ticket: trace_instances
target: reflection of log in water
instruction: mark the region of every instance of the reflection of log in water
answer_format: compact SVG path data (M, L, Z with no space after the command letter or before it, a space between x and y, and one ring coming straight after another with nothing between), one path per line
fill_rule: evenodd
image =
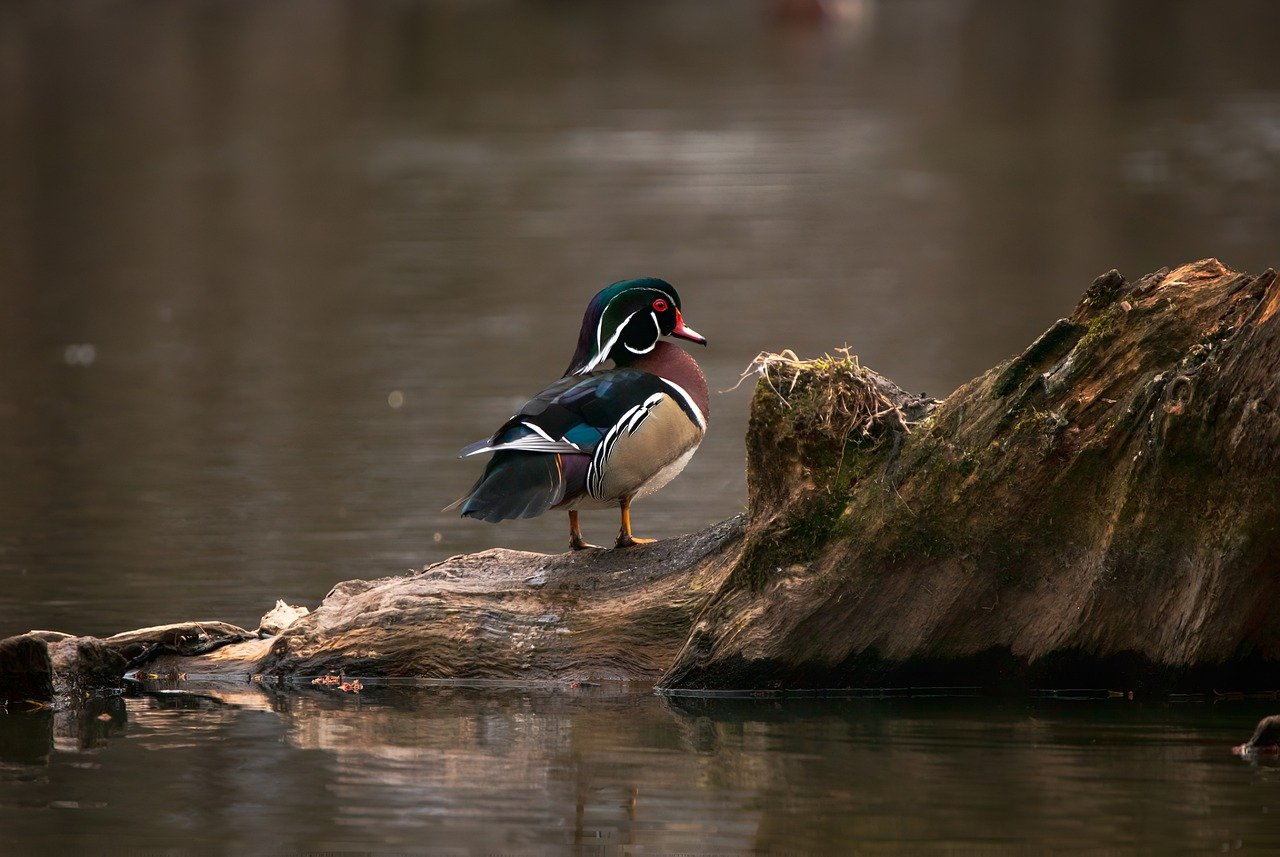
M119 696L92 695L72 705L66 705L56 711L49 708L28 712L20 716L0 716L0 763L31 765L46 762L52 750L75 753L103 746L111 736L121 733L127 720L125 700Z
M1233 752L1241 756L1252 757L1260 754L1272 756L1280 755L1280 715L1272 715L1262 719L1258 724L1251 738L1246 742L1233 748Z
M0 718L0 760L26 765L20 772L0 764L0 777L46 778L71 787L28 790L22 800L102 798L67 769L102 766L92 777L117 793L95 806L154 835L173 829L172 813L193 831L221 821L249 849L271 836L315 836L313 850L359 850L371 843L408 852L425 840L437 849L484 852L562 853L565 843L687 853L692 842L713 853L829 853L833 843L978 842L1033 851L1048 840L1084 846L1170 849L1207 839L1204 814L1163 810L1206 802L1230 809L1245 800L1240 826L1245 840L1270 844L1275 834L1242 781L1224 775L1224 719L1244 730L1255 707L1035 701L1006 705L971 699L856 700L663 697L613 685L573 690L566 687L424 686L372 681L360 698L312 689L279 691L266 683L213 687L191 680L195 693L116 698L112 704L128 707L128 732L104 723L109 754L48 753L52 715ZM1006 821L979 806L1017 807Z
M764 358L748 438L749 516L646 548L552 556L501 551L459 556L409 576L338 584L317 610L265 640L214 622L153 630L170 652L153 667L195 673L301 675L340 670L351 674L522 679L657 679L669 688L937 685L1109 687L1140 690L1249 688L1280 685L1280 577L1280 375L1280 287L1272 270L1252 278L1207 260L1128 283L1116 271L1099 277L1069 318L1058 321L1021 355L962 387L940 404L907 393L846 357L811 361ZM134 658L156 654L146 631L102 641Z

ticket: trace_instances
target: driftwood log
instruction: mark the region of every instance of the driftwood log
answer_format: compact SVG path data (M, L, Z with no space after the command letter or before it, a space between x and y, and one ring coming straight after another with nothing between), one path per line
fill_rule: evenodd
M634 549L587 551L552 556L498 549L452 558L415 574L372 581L350 581L337 585L316 611L294 622L276 639L258 671L280 676L344 671L348 674L530 680L656 680L668 667L706 601L724 577L736 552L743 526L740 517L688 536Z
M216 623L185 623L100 641L122 660L154 671L239 677L258 672L284 679L330 672L365 675L532 680L658 679L665 690L916 686L1082 686L1145 691L1280 688L1280 308L1275 272L1250 277L1206 260L1129 282L1113 271L1098 278L1069 317L1056 322L1022 354L960 388L941 403L909 395L846 355L810 361L762 354L748 437L748 514L682 538L634 549L549 556L498 550L453 558L409 576L340 583L310 615L267 623L256 634ZM33 661L35 639L87 657L84 646L37 634L10 645L13 663Z
M168 659L194 663L205 669L214 666L221 650L234 644L243 644L231 661L235 663L235 673L242 676L250 662L251 645L258 643L260 656L265 650L255 634L219 621L179 623L124 632L107 638L77 637L63 632L36 630L0 641L0 708L56 701L65 706L81 698L86 691L120 684L123 675L132 668Z
M598 550L552 555L496 549L452 558L407 575L338 583L313 613L276 606L253 632L220 622L192 622L141 629L98 640L43 630L0 642L0 703L55 700L62 706L82 687L106 685L98 665L111 662L117 681L123 672L141 680L169 680L182 675L192 680L241 682L254 674L281 681L333 673L368 676L545 681L658 680L683 644L699 612L730 570L741 540L745 519L740 516L688 536L621 551Z

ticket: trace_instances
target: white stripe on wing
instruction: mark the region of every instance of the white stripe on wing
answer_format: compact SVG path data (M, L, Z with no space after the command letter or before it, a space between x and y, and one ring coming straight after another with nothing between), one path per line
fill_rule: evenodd
M667 396L663 393L655 393L650 396L640 405L635 406L624 413L615 425L611 427L594 453L588 465L587 478L587 490L592 497L598 500L616 499L604 497L605 472L614 447L624 431L629 438L636 431L647 417Z

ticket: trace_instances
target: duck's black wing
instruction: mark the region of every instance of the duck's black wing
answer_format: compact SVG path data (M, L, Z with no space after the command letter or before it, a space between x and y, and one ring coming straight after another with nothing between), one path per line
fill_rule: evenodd
M494 522L506 519L535 517L565 500L585 491L586 463L617 427L644 418L646 404L657 394L670 394L667 382L650 373L624 368L562 378L531 399L490 438L462 449L461 457L487 452L495 453L479 480L459 503L462 515Z
M657 376L634 369L612 369L581 376L566 377L549 386L530 400L488 439L464 447L459 458L488 452L513 451L576 454L591 454L610 430L654 393L670 393L667 383Z

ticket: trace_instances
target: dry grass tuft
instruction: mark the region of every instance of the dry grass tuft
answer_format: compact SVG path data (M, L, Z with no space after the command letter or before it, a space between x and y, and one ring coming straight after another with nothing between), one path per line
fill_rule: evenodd
M801 360L790 348L780 353L762 352L747 366L734 390L753 374L762 379L788 409L804 411L800 415L814 428L837 437L856 437L860 440L872 437L876 429L889 425L910 434L909 420L889 392L892 385L878 373L861 366L857 356L847 346L810 360Z

